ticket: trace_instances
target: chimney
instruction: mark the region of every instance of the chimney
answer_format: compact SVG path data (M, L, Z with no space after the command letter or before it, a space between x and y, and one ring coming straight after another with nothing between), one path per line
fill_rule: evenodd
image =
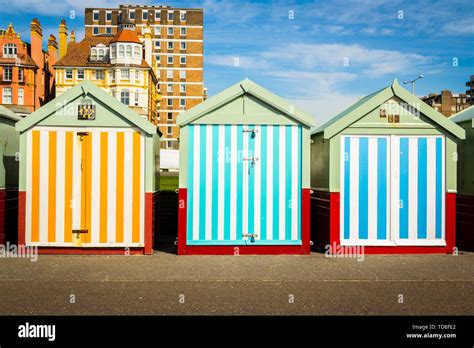
M153 49L152 42L152 38L151 31L149 27L144 27L142 32L144 37L144 58L148 65L154 69L153 63L152 60L152 53Z
M41 25L38 19L34 18L30 24L31 51L30 54L35 63L41 68L42 48L42 30Z
M58 55L58 45L55 36L51 34L48 40L48 45L49 61L50 65L52 65L56 63Z
M67 52L67 39L68 33L65 20L63 19L62 18L59 28L58 33L59 31L59 59L61 59Z
M73 43L77 42L75 40L75 31L73 30L71 31L70 42L75 42Z

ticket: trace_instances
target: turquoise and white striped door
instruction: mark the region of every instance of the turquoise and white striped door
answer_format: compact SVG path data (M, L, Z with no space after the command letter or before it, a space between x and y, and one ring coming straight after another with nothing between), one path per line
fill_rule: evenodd
M350 245L444 245L444 239L444 138L440 136L341 136L341 143L341 244Z
M301 126L263 125L204 125L194 124L189 126L188 167L187 245L301 245Z

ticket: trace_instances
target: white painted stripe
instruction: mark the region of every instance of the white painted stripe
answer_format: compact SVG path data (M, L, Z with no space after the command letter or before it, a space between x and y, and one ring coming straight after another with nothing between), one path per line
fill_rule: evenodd
M237 148L237 126L233 125L231 127L231 160L230 199L230 240L236 240L236 200L237 170L237 163L238 159Z
M39 242L48 242L48 221L49 215L48 210L49 200L48 196L49 190L49 133L48 131L40 131L40 168L39 209Z
M109 131L108 136L108 155L107 166L108 164L107 183L108 186L107 191L107 199L108 203L107 208L107 243L116 243L116 188L117 166L116 168L117 147L116 136L117 132L113 131Z
M248 212L248 205L249 171L249 162L248 158L250 158L249 149L249 139L250 133L242 133L237 135L243 138L242 165L242 220L242 231L237 231L237 235L238 239L243 233L252 233L253 231L249 229ZM242 237L243 240L248 240L248 237Z
M133 133L125 133L124 137L124 200L123 204L124 204L123 210L124 214L123 218L124 234L124 242L127 246L132 243L132 214L133 212L130 206L132 201L133 177L132 175L133 171Z
M81 176L82 144L77 135L76 130L73 133L73 189L72 206L73 224L72 228L73 230L82 228L81 223L81 201L82 197L81 188L82 187Z
M199 221L200 205L200 189L201 185L200 180L200 167L201 163L200 158L200 125L193 125L194 129L194 140L193 149L194 167L193 190L193 223L192 240L199 240L199 227L200 219Z
M387 206L391 208L391 219L387 219L387 224L391 224L390 234L387 234L388 239L394 240L399 238L400 234L399 233L400 199L400 163L399 159L400 155L400 144L398 136L391 136L389 140L390 145L390 149L391 167L390 169L392 180L391 179L390 194L387 191L387 196L391 196L390 204Z
M350 192L350 205L351 203L350 212L350 239L359 239L359 184L359 138L354 137L350 139L350 175L351 179Z
M298 167L298 156L300 156L298 149L298 135L299 131L298 126L292 126L292 146L291 144L292 161L291 165L292 171L291 194L291 240L298 240L298 225L299 223L298 216L299 211L298 210L299 205L298 198L298 177L301 173Z
M408 227L409 225L408 237L411 241L417 239L418 231L418 138L414 137L408 139L409 154L408 183L408 196L409 202L404 202L403 201L404 207L408 204Z
M254 168L255 168L254 175L254 219L253 223L254 227L254 233L256 233L256 240L261 240L261 227L260 229L261 221L261 212L260 214L261 206L261 151L262 141L261 130L261 126L254 126L256 133L255 140L255 145L254 152L253 156L256 158Z
M218 240L224 240L224 207L225 203L224 199L225 181L225 175L224 171L226 158L225 149L225 125L219 125L218 134L219 132L218 149L219 153L218 158L218 181L217 185L218 193L218 218L217 216L218 224L218 229L217 227L218 235Z
M143 136L143 132L140 132L140 178L140 219L139 217L140 225L139 242L144 244L145 237L144 239L145 229L145 150L146 152L145 145L145 137Z
M377 238L378 207L378 179L377 181L378 173L378 138L374 137L368 138L368 208L368 240L376 240Z
M91 172L91 192L89 193L91 196L91 205L90 209L91 215L90 219L91 226L91 230L89 231L92 244L93 243L100 243L100 208L101 202L100 195L100 173L102 162L101 164L100 151L100 132L93 131L90 133L91 141L91 166L93 166L89 169Z
M205 189L206 195L206 199L205 214L206 218L205 225L205 240L212 240L212 206L213 202L212 197L212 186L216 184L212 182L212 169L214 164L213 162L214 160L212 150L214 138L212 133L213 125L206 125L206 185Z
M266 220L266 236L267 240L273 240L273 177L273 168L274 164L273 157L273 132L274 126L268 125L267 128L267 147L266 151L267 161L267 198L266 205L267 209Z
M442 182L442 210L441 208L442 216L441 223L442 235L442 239L445 240L445 215L446 209L445 205L446 191L446 181L445 183L446 163L445 159L446 153L446 139L443 135L442 140L442 156L441 154L442 168L441 176Z
M433 137L429 137L427 140L427 206L427 210L426 214L427 222L427 239L436 239L436 173L436 139Z
M279 129L280 134L279 141L279 158L280 156L279 165L279 213L279 240L285 240L286 238L285 234L286 226L286 209L289 202L286 201L286 169L289 164L286 163L286 126L280 126Z
M57 147L56 151L57 155L56 178L56 243L64 243L64 226L65 204L65 131L57 131Z
M27 148L26 169L27 173L26 180L26 207L25 211L26 229L25 242L31 242L31 233L32 199L31 197L32 193L32 174L33 176L32 169L32 133L30 130L27 134Z

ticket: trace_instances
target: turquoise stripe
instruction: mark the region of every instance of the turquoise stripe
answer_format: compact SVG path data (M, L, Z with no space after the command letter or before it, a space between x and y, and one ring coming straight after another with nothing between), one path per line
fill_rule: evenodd
M193 225L193 218L194 192L193 194L194 186L194 145L195 147L194 140L194 125L189 125L188 131L189 135L188 144L188 159L189 157L188 166L188 182L187 187L188 191L188 195L187 199L188 203L187 210L187 240L192 239Z
M377 239L387 239L386 233L387 229L387 138L378 138L378 143L377 150L378 148L377 159L377 195L378 199L377 204Z
M291 202L291 186L293 178L292 177L292 173L298 169L294 167L293 169L291 159L292 161L292 126L285 126L285 138L286 136L285 142L286 146L285 157L285 165L286 177L285 188L286 192L285 217L285 240L291 240L292 209L297 209L296 202Z
M350 239L350 137L345 137L344 140L344 154L343 152L344 160L344 239Z
M298 168L296 174L298 178L297 197L298 201L297 224L298 228L297 233L297 239L298 243L301 243L301 208L302 196L301 198L302 192L302 129L301 125L298 125L298 142L297 140L298 148L297 154L298 158Z
M205 240L206 212L206 162L207 164L206 153L207 142L206 131L206 125L199 125L198 128L200 132L200 187L199 212L200 216L199 221L199 240Z
M281 155L279 149L280 137L280 133L279 126L272 126L274 131L273 142L274 151L273 152L273 239L275 240L279 239L279 195L280 191L279 182L279 164Z
M247 161L248 163L248 189L249 187L248 194L248 224L247 233L255 233L254 208L255 210L254 204L255 200L254 195L254 191L255 169L256 163L252 166L251 161ZM257 135L254 137L252 137L252 133L244 133L244 136L248 137L248 158L255 157L255 140ZM247 126L251 129L253 129L254 125Z
M236 239L241 240L243 231L242 228L242 213L243 209L242 205L243 201L243 175L247 175L247 173L243 173L242 153L243 151L243 126L238 124L237 129L237 134L236 138L237 142L237 165L236 188Z
M212 240L218 240L218 207L220 202L218 202L218 192L219 186L218 177L219 155L219 125L212 125L212 141L213 139L212 148L212 159L207 159L212 162L212 181L211 179L212 187L212 219L211 236Z
M251 245L248 241L240 240L231 240L227 241L221 240L217 241L205 240L203 241L191 241L186 244L189 245L197 245L195 246L204 245L210 246L215 245L225 245L229 246L230 245L234 246L252 245L250 246L264 245L268 246L269 245L301 245L301 241L299 240L285 241L287 240L255 240L255 243L251 243Z
M267 207L266 203L267 187L267 150L267 126L263 125L261 128L261 154L259 160L261 167L261 176L260 180L261 190L261 210L260 208L261 224L260 229L261 233L260 240L267 240Z
M442 175L443 171L442 162L442 138L436 138L436 238L442 238L442 198L443 194L442 189Z
M400 138L400 199L402 206L400 209L399 224L400 234L400 238L404 239L408 238L409 220L408 222L409 217L408 213L409 209L409 167L409 138Z
M418 238L422 239L426 239L427 235L427 138L418 138L418 204Z
M368 239L368 138L360 138L359 141L359 227L359 239Z
M230 159L231 149L231 125L225 125L225 152L223 158L225 164L224 171L224 240L230 240L230 216L231 212L230 207L230 190L231 182L230 184L231 174L231 163Z

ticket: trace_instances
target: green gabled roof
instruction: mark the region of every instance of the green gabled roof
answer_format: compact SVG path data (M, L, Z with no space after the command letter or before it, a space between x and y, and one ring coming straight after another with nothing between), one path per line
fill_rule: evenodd
M339 133L360 119L372 110L376 108L392 97L395 96L407 103L411 105L431 120L460 139L465 139L465 132L463 129L421 100L401 87L395 79L391 85L367 96L363 98L315 130L312 134L324 132L324 137L328 139Z
M12 111L5 107L1 105L0 106L0 116L3 117L16 121L18 121L22 118L16 114Z
M472 124L474 128L474 106L470 106L470 107L459 112L453 115L449 118L452 122L459 123L467 121L472 120Z
M122 115L126 119L132 124L148 134L152 135L157 133L157 128L128 107L90 81L84 81L63 93L58 97L44 105L39 109L20 121L16 125L16 130L22 132L32 127L72 101L82 96L83 97L92 96L99 102L114 110L118 114Z
M250 95L279 111L284 115L294 120L299 123L309 127L313 126L314 120L312 116L291 104L285 100L252 81L248 79L244 79L214 96L192 108L178 115L177 122L178 126L184 126L223 106L229 102L246 94Z

